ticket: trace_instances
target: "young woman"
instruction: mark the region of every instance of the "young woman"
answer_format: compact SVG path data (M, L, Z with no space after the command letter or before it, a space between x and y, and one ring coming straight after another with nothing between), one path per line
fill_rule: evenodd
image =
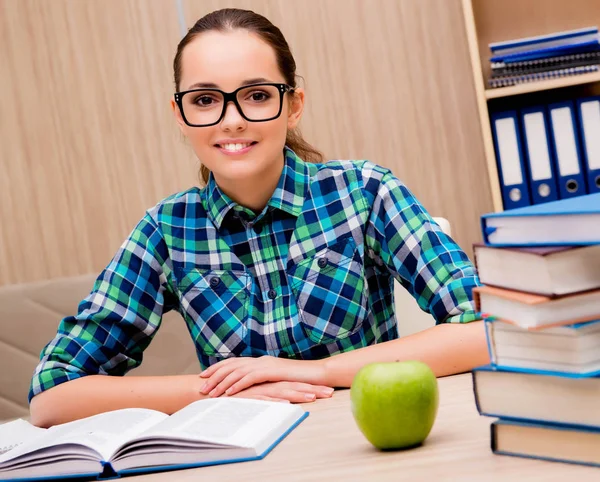
M466 371L488 361L483 327L474 311L471 292L479 280L465 253L443 232L406 187L388 170L367 161L324 163L321 154L304 141L297 130L305 102L305 92L296 85L296 65L282 33L265 18L247 10L224 9L201 18L180 42L174 61L175 95L171 105L177 122L201 162L205 186L171 196L149 210L97 280L90 295L79 306L78 315L62 319L56 337L45 347L32 381L30 396L32 422L43 427L110 410L134 406L152 408L170 413L204 396L243 396L298 402L331 396L334 387L348 387L357 371L367 363L412 359L424 360L438 376ZM172 309L180 311L194 341L202 371L199 376L138 377L104 376L121 375L140 364L143 352L158 329L162 314ZM435 327L399 340L393 301L393 282L399 281L438 322Z

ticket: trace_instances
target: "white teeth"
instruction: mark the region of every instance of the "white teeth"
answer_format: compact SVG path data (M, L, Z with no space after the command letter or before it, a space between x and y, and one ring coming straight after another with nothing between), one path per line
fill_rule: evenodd
M239 143L227 143L229 144L224 144L223 143L222 148L228 151L233 152L239 151L251 145L251 143L243 143L245 144Z

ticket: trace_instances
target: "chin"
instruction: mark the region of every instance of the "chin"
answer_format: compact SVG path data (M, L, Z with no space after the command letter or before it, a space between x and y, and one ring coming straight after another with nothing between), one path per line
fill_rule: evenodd
M216 176L231 179L247 179L245 178L256 176L262 173L267 166L264 165L253 159L243 159L229 158L226 162L222 162L219 166L219 168L213 171Z

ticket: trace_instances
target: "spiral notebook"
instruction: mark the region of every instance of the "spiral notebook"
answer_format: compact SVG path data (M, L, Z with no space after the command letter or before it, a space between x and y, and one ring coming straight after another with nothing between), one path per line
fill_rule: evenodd
M587 65L571 68L559 69L543 72L498 78L492 78L487 81L490 88L497 88L544 80L562 77L578 75L598 71L599 69L598 65Z
M510 76L517 76L535 73L582 66L600 64L600 51L563 56L513 63L505 63L503 62L493 63L491 73L493 78L498 78Z

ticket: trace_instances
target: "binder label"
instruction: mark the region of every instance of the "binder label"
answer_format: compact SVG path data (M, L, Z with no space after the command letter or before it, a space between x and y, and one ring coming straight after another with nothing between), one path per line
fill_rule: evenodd
M524 123L526 132L528 153L530 161L530 165L532 180L536 181L549 179L552 177L550 159L548 148L543 112L536 112L524 115Z
M513 118L503 118L496 121L497 141L501 160L501 167L504 185L509 186L523 184L523 179L521 169L519 150L516 134L516 126Z
M588 165L589 169L600 169L600 101L590 101L581 104L581 111L583 128L585 137L585 149L586 149Z
M567 107L552 109L551 115L557 153L558 163L560 174L562 177L580 174L580 170L577 150L575 142L575 134L571 114L571 110Z

